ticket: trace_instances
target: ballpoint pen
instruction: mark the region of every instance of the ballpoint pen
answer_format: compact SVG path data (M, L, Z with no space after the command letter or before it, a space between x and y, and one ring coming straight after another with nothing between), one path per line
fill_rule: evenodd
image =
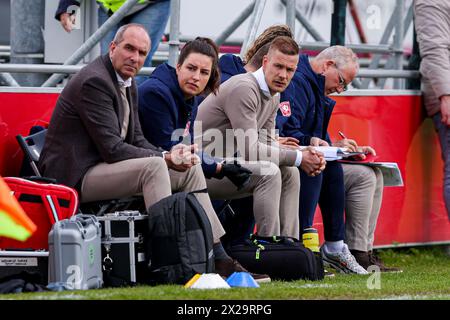
M347 138L343 132L339 131L338 130L339 135L344 139L348 139Z
M338 130L338 134L344 139L348 139L347 138L343 132L339 131ZM359 152L357 153L362 154L366 155L370 153L366 150L367 151Z

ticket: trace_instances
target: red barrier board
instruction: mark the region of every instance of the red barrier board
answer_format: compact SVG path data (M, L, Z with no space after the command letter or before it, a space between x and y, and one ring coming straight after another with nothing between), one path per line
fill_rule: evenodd
M338 131L344 132L348 138L355 138L360 145L371 145L376 149L378 156L377 161L397 162L401 171L405 185L401 187L385 187L382 206L376 231L375 246L392 246L397 244L450 243L450 225L443 200L442 187L443 168L438 138L430 119L426 118L421 103L421 97L416 94L392 91L374 91L368 90L351 92L333 97L337 102L332 118L329 131L332 139L338 139ZM51 92L6 92L0 92L0 176L14 176L18 174L23 156L15 139L15 134L27 135L31 126L48 122L58 96L57 91ZM321 240L323 240L322 225L319 209L314 223L321 233Z
M0 175L5 176L13 176L18 175L23 157L15 138L16 134L28 135L30 128L35 125L41 125L49 122L54 106L59 95L58 93L26 92L27 89L20 89L20 92L0 92Z
M344 132L347 137L355 139L361 145L369 145L375 147L378 157L376 161L397 162L401 171L404 182L404 187L384 187L383 201L375 234L375 246L390 246L398 244L433 243L445 242L450 243L450 224L443 200L443 164L441 158L439 141L431 120L425 117L424 110L421 104L421 97L417 95L395 95L395 91L377 91L376 95L358 95L358 91L352 95L333 96L337 103L331 119L329 131L332 140L339 139L338 131ZM315 226L322 230L320 214L316 214Z

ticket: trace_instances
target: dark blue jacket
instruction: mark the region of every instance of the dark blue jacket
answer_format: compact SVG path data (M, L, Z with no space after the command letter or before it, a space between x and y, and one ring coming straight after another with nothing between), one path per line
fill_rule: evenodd
M221 84L233 76L238 74L242 74L247 72L244 67L243 61L239 57L232 54L224 54L219 60L219 66L221 74ZM295 91L294 87L291 83L286 89L285 94L280 96L280 104L286 101L290 101L289 97L293 95ZM279 110L276 119L276 128L278 129L283 127L288 118L284 116Z
M280 136L290 137L294 137L299 140L301 145L309 145L312 137L318 137L331 143L327 131L329 122L335 103L334 101L326 96L324 88L325 84L325 77L313 71L309 62L307 55L301 55L299 61L295 74L291 82L292 87L281 94L281 100L287 100L290 102L292 115L278 128L280 132ZM281 116L279 110L277 119Z
M166 150L170 150L175 145L182 141L184 137L180 137L177 141L171 141L172 133L178 128L182 134L189 123L189 131L192 143L193 131L193 121L195 120L198 109L198 98L194 97L186 101L179 85L175 69L165 63L156 68L149 79L140 85L138 91L139 99L138 108L140 121L144 135L149 142ZM215 174L217 164L209 162L202 161L202 166L205 176L209 178Z
M244 64L240 57L237 56L233 54L224 54L219 60L219 65L221 76L221 83L225 82L226 81L233 76L238 74L242 74L247 72L244 68Z

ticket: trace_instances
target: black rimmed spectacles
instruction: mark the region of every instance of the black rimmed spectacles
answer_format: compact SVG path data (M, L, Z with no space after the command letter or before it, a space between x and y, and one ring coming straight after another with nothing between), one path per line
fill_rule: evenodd
M342 91L347 91L348 89L348 84L346 83L344 78L342 74L339 70L337 66L335 64L335 67L339 77L339 86L344 90Z

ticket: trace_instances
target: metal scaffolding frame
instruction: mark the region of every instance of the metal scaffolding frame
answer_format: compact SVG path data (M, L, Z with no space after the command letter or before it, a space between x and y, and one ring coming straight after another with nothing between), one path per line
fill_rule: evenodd
M19 64L3 64L0 69L7 72L22 73L44 73L67 74L72 74L76 73L84 67L83 65L62 65L40 64L27 65ZM419 71L411 70L406 70L384 69L385 70L360 69L356 77L369 78L418 78L420 75ZM147 67L140 70L139 75L150 75L154 71L155 67Z
M357 76L363 81L357 81L359 88L368 88L373 78L381 78L377 83L383 89L387 78L394 78L394 89L400 89L404 87L404 78L416 78L420 76L418 71L403 70L404 61L403 42L412 20L412 5L405 12L405 0L397 0L395 9L386 26L379 44L345 44L357 53L373 53L368 68L361 68ZM139 0L127 0L123 6L116 12L69 58L61 65L36 65L0 64L0 78L9 86L20 86L11 75L10 72L39 72L54 73L42 86L47 87L56 86L66 74L77 72L81 66L75 66L100 40L117 22L121 20L132 7L136 4ZM234 31L250 17L250 22L244 39L237 41L241 48L240 52L242 56L256 37L267 0L253 0L225 29L216 39L217 45L223 45ZM297 7L297 0L279 0L286 9L286 24L295 32L295 26L297 21L316 42L305 42L300 44L304 50L322 50L330 45L307 20ZM180 46L186 38L180 38L180 0L171 0L170 39L167 45L161 47L168 48L168 64L175 65L178 57ZM379 70L380 61L384 55L389 57L383 69ZM139 74L151 74L154 68L143 68ZM346 4L347 0L332 0L336 3ZM394 32L393 42L388 42ZM340 27L338 32L346 32ZM1 47L3 53L6 49Z

